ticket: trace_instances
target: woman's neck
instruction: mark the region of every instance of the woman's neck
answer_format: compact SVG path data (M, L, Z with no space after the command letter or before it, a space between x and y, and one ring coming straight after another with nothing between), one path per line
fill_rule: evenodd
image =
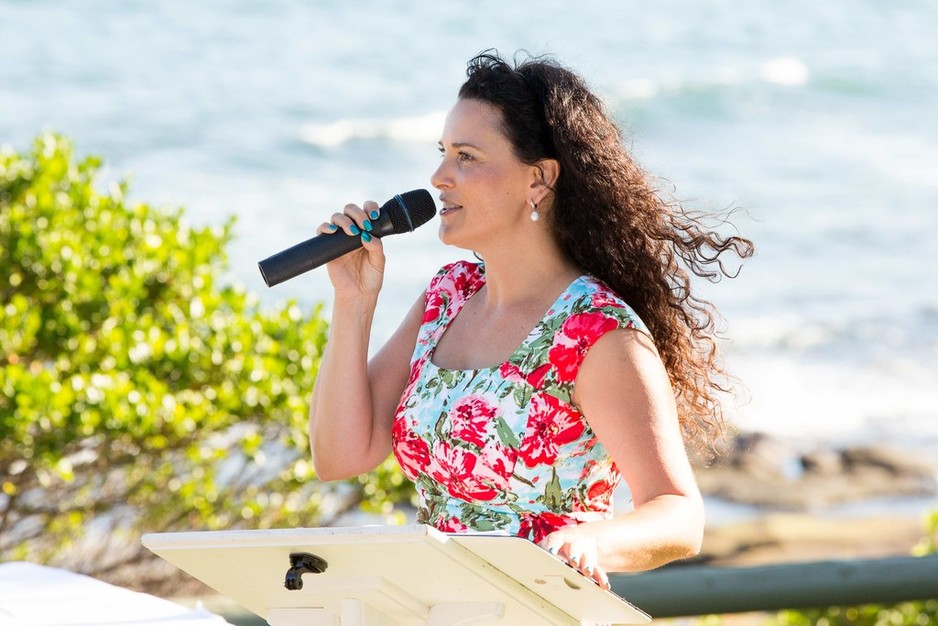
M519 244L515 249L499 251L491 250L482 256L485 264L486 283L485 290L485 308L491 310L539 299L544 298L545 292L558 294L582 273L555 245L523 245Z

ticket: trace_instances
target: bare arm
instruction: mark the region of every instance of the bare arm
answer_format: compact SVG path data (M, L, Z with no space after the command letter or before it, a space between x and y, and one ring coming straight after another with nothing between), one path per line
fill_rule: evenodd
M329 337L312 396L309 427L313 463L318 476L325 481L348 478L374 469L391 452L391 430L393 415L407 382L410 360L423 314L423 296L415 303L397 330L383 347L367 362L368 340L374 308L357 303L335 303Z
M318 233L336 232L338 226L351 235L362 233L362 249L343 256L327 265L335 293L329 335L310 403L309 433L313 462L318 476L325 481L348 478L374 469L390 452L393 414L407 380L409 365L423 311L423 297L416 302L391 338L368 362L369 341L378 294L383 283L385 257L380 239L369 237L367 232L379 209L375 202L366 202L360 207L350 204L333 216L331 222L320 226Z
M604 586L609 586L604 571L640 571L654 568L676 559L689 557L698 553L702 542L704 522L703 504L683 443L672 390L666 371L649 337L636 330L619 330L608 333L593 346L582 364L576 383L576 399L592 429L610 453L632 493L634 510L609 520L588 523L562 529L548 536L542 544L592 576Z

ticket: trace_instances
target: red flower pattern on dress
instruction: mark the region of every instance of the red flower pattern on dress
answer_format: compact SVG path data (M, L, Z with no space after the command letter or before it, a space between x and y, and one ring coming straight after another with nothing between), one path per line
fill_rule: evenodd
M544 363L529 374L525 380L536 389L540 389L545 377L552 367L550 363Z
M454 516L444 520L441 516L434 525L437 529L443 532L458 533L463 533L471 529Z
M591 305L596 308L616 307L620 306L620 301L611 291L605 290L601 290L594 293L591 298Z
M484 277L472 274L464 269L454 272L451 277L453 290L460 296L460 299L466 299L474 293L480 288L480 283L484 283Z
M482 466L486 471L490 470L495 477L496 484L505 486L501 489L505 492L508 488L508 483L511 477L517 457L517 451L511 448L508 448L497 442L486 444L480 454L480 458L483 462Z
M423 323L429 323L438 319L448 300L444 296L442 291L438 290L434 290L427 293L426 302L426 306L423 319Z
M430 451L428 443L411 429L403 418L394 419L392 430L392 437L395 455L403 471L411 480L415 480L419 472L425 472L430 462Z
M510 361L505 361L499 368L499 375L507 382L515 384L520 383L525 381L525 378L519 367Z
M582 417L574 413L560 402L555 396L547 394L537 394L532 397L529 417L520 450L520 455L526 467L534 467L539 464L550 465L556 461L560 446L571 443L581 436L585 429Z
M536 389L540 388L547 374L551 368L551 363L546 363L542 364L526 375L521 370L517 365L507 361L500 366L499 373L507 382L516 383L526 382Z
M490 454L477 455L464 448L450 444L442 439L435 442L427 473L439 484L445 487L450 495L465 501L491 500L507 490L509 474L505 473L508 465L505 455L491 454L499 446L490 446L484 451Z
M415 360L412 364L410 373L408 379L407 388L407 392L409 392L411 387L416 383L428 357L425 356ZM409 393L405 393L404 396L410 395Z
M572 315L564 321L548 353L549 361L557 373L558 382L572 382L575 377L584 356L591 345L606 332L618 328L618 322L614 319L599 312L589 312Z
M479 396L466 396L457 402L449 414L451 425L451 436L473 444L481 448L485 445L484 434L487 430L487 424L493 420L497 412L495 407L487 403L485 399Z
M527 537L536 544L553 532L563 527L576 524L576 521L564 516L549 512L539 512L535 513L522 513L521 518L519 532L519 536Z
M612 499L615 487L610 481L603 479L592 483L587 487L585 495L585 501L581 505L576 507L578 511L602 512L611 511L612 507Z

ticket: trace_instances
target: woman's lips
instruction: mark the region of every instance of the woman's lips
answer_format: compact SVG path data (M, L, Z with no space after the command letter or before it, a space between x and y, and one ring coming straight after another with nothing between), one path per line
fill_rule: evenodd
M457 205L453 205L451 206L443 206L440 211L440 215L443 216L458 210L462 208L461 206Z

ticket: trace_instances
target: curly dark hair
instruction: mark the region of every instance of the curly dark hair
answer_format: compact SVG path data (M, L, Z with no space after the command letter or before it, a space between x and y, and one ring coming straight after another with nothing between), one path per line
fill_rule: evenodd
M649 328L674 388L680 422L686 441L696 443L698 448L711 448L724 433L725 423L719 396L729 390L728 377L717 354L717 312L711 303L692 294L690 272L713 282L736 275L727 270L724 253L731 253L744 260L754 253L752 241L738 236L722 236L705 225L710 216L688 212L681 204L655 189L651 178L635 163L623 144L619 128L581 77L548 57L527 57L511 65L490 49L469 61L466 81L459 90L459 98L482 101L500 110L504 133L520 161L530 165L546 158L558 160L561 169L554 190L553 210L546 215L562 249L579 268L606 283L633 308Z

